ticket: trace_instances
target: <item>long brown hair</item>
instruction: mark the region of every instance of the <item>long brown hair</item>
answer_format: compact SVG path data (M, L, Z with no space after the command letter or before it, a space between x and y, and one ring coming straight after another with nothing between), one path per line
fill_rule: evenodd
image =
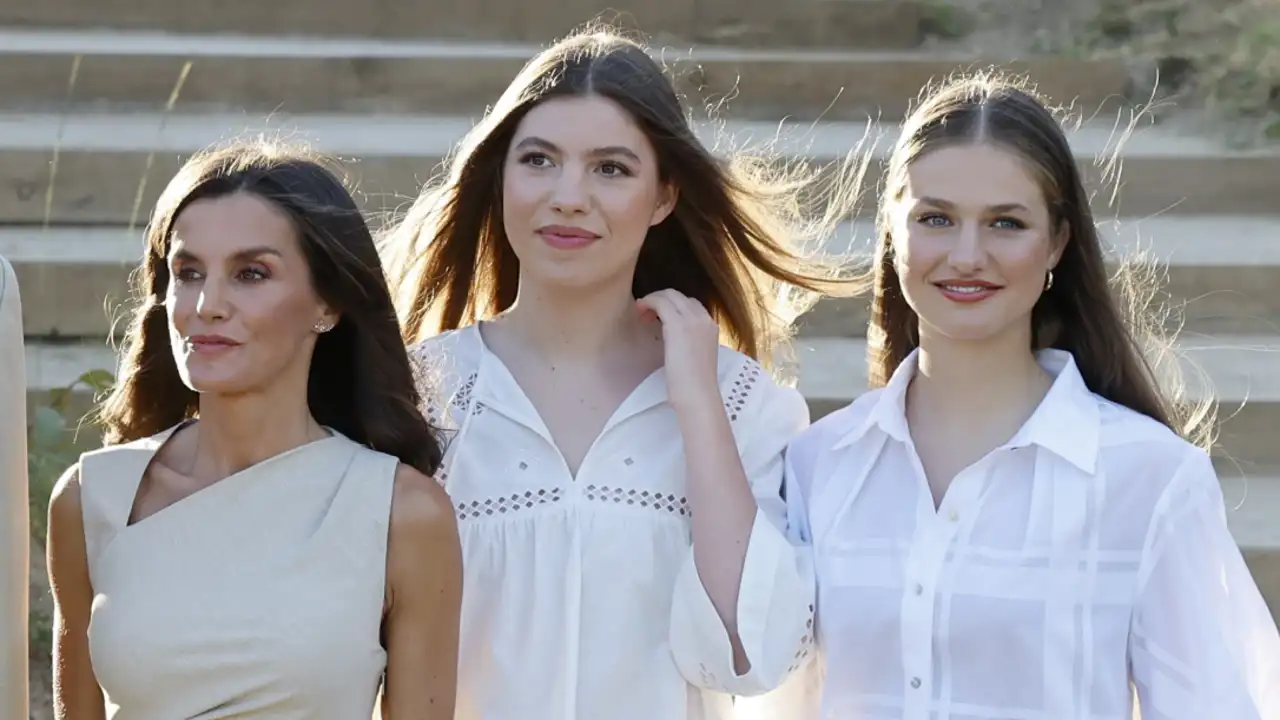
M336 327L317 338L308 381L308 405L316 420L373 449L385 452L429 475L435 473L443 454L440 439L417 409L418 398L408 357L402 344L391 297L372 235L351 195L320 158L301 149L260 141L233 144L195 155L180 170L161 194L147 228L145 257L132 276L135 306L124 341L123 359L117 384L95 413L109 445L151 436L198 414L198 395L182 382L171 348L165 300L171 276L166 262L175 219L192 201L249 192L281 210L294 224L316 293L340 315Z
M891 221L892 206L901 199L909 165L922 155L948 145L987 142L1015 153L1034 169L1055 227L1065 228L1068 239L1054 271L1053 286L1043 293L1032 310L1032 350L1055 348L1071 352L1089 389L1098 395L1157 420L1191 440L1206 447L1212 443L1212 403L1206 400L1194 408L1180 401L1177 362L1165 363L1173 338L1164 336L1152 286L1155 276L1136 261L1122 265L1115 277L1109 277L1102 245L1083 179L1061 124L1031 89L1018 79L991 73L956 77L931 92L908 117L891 156L877 224L872 312L868 336L869 384L880 388L918 344L918 317L906 301L897 272ZM1166 379L1167 389L1162 393L1159 380Z
M787 340L794 319L812 306L819 294L851 295L866 288L868 281L849 272L843 255L805 252L805 243L826 235L852 209L866 164L845 159L829 175L800 164L780 165L772 159L738 154L726 162L715 157L698 139L668 76L642 45L605 26L592 24L540 53L527 64L481 122L461 141L445 178L426 187L400 224L388 232L383 249L408 343L498 314L511 306L517 295L518 264L502 223L501 180L505 157L518 123L532 107L550 98L593 95L614 100L636 120L656 150L661 179L678 187L678 202L668 218L648 231L631 286L636 297L669 287L701 302L720 323L723 342L768 364L775 350Z

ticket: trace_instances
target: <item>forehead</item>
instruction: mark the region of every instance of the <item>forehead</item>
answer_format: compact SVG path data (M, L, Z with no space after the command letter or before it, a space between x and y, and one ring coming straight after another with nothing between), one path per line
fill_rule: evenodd
M913 161L906 170L904 196L911 198L927 197L941 199L960 206L986 206L1016 203L1031 207L1044 204L1043 192L1038 180L1026 161L1015 153L992 145L977 144L944 147L925 153Z
M252 193L239 192L214 198L203 198L192 202L181 211L174 221L171 249L180 248L188 252L207 255L232 254L249 247L270 247L284 252L297 246L296 232L287 215L270 202Z
M590 95L579 97L553 98L538 104L525 115L517 127L513 140L516 144L525 138L533 136L548 141L567 152L583 151L612 146L624 146L639 154L653 152L648 139L633 117L618 102L599 96Z

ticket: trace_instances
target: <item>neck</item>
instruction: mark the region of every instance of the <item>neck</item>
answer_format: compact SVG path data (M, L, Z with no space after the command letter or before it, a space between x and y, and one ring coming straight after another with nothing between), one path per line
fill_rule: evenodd
M298 375L299 379L275 383L265 390L229 396L204 394L200 397L197 445L190 474L199 477L216 478L226 477L272 457L312 441L324 438L328 434L312 416L307 401L306 372L287 374Z
M505 324L520 338L522 343L548 358L592 360L616 353L619 347L627 347L633 340L653 331L645 328L628 283L610 283L593 289L573 288L552 288L522 279L516 302L504 314Z
M909 392L915 402L928 406L930 415L959 423L973 417L976 408L992 419L1011 413L1021 415L1037 406L1051 384L1051 379L1039 365L1030 349L1030 339L1028 333L1008 333L1004 336L976 341L959 341L935 335L922 328L917 371Z

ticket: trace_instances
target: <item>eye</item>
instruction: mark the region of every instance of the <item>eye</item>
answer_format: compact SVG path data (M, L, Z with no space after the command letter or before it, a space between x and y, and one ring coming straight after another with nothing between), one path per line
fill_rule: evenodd
M237 278L244 281L251 282L255 282L267 279L269 275L265 269L252 267L246 268L237 273Z
M1019 220L1011 217L1003 217L1001 218L997 218L993 223L993 225L1001 229L1012 230L1020 230L1026 228L1026 224Z
M551 159L545 153L537 152L530 152L523 155L519 158L519 163L538 168L547 167L551 165Z
M945 216L939 213L926 213L916 217L916 222L927 227L936 228L942 228L950 225L950 220Z
M633 175L630 169L620 163L614 162L604 162L600 168L601 172L607 177L623 177Z
M182 266L173 271L172 276L179 282L185 283L199 280L201 276L199 272L190 267Z

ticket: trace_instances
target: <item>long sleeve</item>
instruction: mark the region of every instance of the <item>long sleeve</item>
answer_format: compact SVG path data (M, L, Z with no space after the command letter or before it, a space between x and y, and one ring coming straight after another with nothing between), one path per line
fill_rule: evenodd
M758 696L738 699L733 712L734 720L816 720L820 717L822 694L826 671L817 637L820 617L815 616L812 634L812 643L794 671L784 678L777 688ZM785 465L785 495L788 524L788 535L792 542L811 546L812 540L808 514L809 491L812 486L812 466L814 455L811 445L793 442L788 448Z
M789 536L786 504L782 496L784 473L784 449L791 438L808 425L808 408L800 392L762 380L750 405L737 421L744 426L736 434L744 468L758 506L748 543L737 605L738 633L751 668L743 675L735 674L730 637L701 582L690 551L675 583L669 643L678 667L686 680L695 686L736 695L755 695L776 688L806 657L811 647L815 585L811 552L807 545Z
M1131 670L1144 720L1200 720L1211 717L1238 720L1280 720L1280 634L1228 528L1220 485L1208 456L1196 450L1185 459L1157 511L1139 575L1139 594L1131 631Z

